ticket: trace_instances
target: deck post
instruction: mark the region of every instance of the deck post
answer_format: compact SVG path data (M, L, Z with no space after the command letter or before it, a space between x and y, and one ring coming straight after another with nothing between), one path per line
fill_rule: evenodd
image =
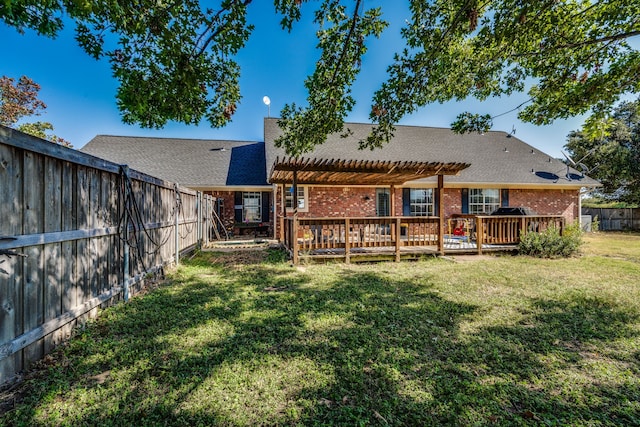
M286 209L286 195L285 193L286 189L286 185L284 184L282 185L281 196L281 214L279 223L280 225L279 236L280 234L280 241L283 242L285 241L285 233L284 229L285 225Z
M298 228L299 224L298 219L297 181L297 170L293 170L292 186L293 192L292 197L293 219L293 237L292 235L293 243L293 260L295 266L299 263L299 255L298 232Z
M480 217L476 217L476 235L477 251L478 255L482 255L482 246L484 231L484 226L483 219Z
M438 251L441 255L445 255L444 246L444 231L445 223L444 200L444 175L440 174L438 176L438 211L439 221L438 244Z
M400 261L400 251L401 235L400 231L401 223L401 218L396 216L395 221L394 231L395 237L395 261L398 262Z
M292 248L293 264L298 266L299 262L299 244L297 236L298 232L299 221L297 215L294 215L292 222L292 236L290 236L292 240Z
M349 264L350 262L350 220L347 216L345 219L345 263Z

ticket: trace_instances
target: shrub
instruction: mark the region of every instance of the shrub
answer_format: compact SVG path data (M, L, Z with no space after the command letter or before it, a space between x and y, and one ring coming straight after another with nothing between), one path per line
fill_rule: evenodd
M549 258L568 257L577 253L582 242L582 229L577 221L571 225L564 228L564 231L561 236L559 228L551 227L541 232L528 232L522 238L519 245L519 251L521 254L544 258Z

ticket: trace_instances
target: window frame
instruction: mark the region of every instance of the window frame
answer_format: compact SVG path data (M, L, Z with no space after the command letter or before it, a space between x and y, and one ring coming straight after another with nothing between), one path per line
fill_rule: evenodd
M498 188L469 188L468 197L468 210L469 214L478 215L488 215L501 206L501 190ZM491 191L496 193L492 195L486 193ZM497 201L488 201L488 199L492 199ZM481 206L481 210L477 208ZM490 206L490 210L486 208Z
M376 197L375 201L376 215L378 217L386 217L394 215L391 211L391 192L389 188L376 188ZM386 200L386 205L382 206L379 205L384 201L380 198L385 196ZM384 209L386 213L380 211Z
M297 212L309 212L308 200L308 186L297 186L298 192L298 207ZM290 186L284 185L282 190L285 191L285 206L286 212L293 212L294 210L293 204L292 187L294 186L288 185ZM300 207L300 203L301 201L304 207ZM302 195L300 194L302 190Z
M262 222L262 218L263 214L262 209L262 192L254 191L242 191L242 217L243 223L257 223ZM247 218L248 208L250 208L253 210L257 209L257 214L258 219L248 220ZM257 205L247 203L248 200L257 200Z
M423 217L428 216L435 216L435 193L433 188L409 188L409 207L411 216L419 216ZM417 202L418 197L414 197L414 192L430 192L426 199L431 201L427 202ZM422 212L418 212L415 208L422 206L427 206L426 215Z

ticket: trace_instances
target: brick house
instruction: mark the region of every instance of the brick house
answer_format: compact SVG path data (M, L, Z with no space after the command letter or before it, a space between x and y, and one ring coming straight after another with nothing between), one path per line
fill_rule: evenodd
M358 141L368 134L371 124L346 123L352 134L346 138L332 134L325 143L303 157L307 165L315 163L314 179L300 180L296 183L297 197L292 197L294 184L284 169L296 163L282 150L274 146L274 142L281 132L274 117L264 120L264 140L258 142L110 136L98 135L81 149L85 152L118 163L127 164L133 169L217 196L219 203L218 210L225 227L235 235L262 233L269 236L281 237L281 218L292 216L295 210L298 218L390 217L439 216L442 208L444 222L458 215L488 215L498 207L523 206L539 215L561 215L569 224L579 218L581 188L599 186L598 182L505 132L459 135L449 129L411 126L397 126L393 141L378 150L358 150ZM349 181L331 181L326 167L337 163L355 165L369 165L370 169L352 169ZM420 166L423 175L414 175L406 171L394 180L384 180L411 163ZM371 175L373 165L390 167L385 174Z

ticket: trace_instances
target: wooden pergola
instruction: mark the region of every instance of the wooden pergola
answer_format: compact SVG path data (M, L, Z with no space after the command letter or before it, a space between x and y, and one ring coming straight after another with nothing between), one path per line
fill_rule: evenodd
M277 158L272 167L269 176L270 183L286 185L290 184L293 188L293 194L297 194L297 186L302 184L307 185L365 185L390 186L390 211L395 213L395 187L410 181L438 175L438 187L439 201L438 212L444 212L444 175L456 175L471 165L467 163L451 162L384 161L370 160L349 160L320 158L284 157ZM286 215L285 202L286 195L283 187L281 206L282 211L281 222ZM444 230L444 216L440 214L440 230ZM297 217L297 203L293 203L294 217ZM443 247L443 234L440 232L440 248ZM283 236L283 221L280 226L281 240Z
M450 162L383 161L360 160L323 159L296 157L285 157L281 159L277 157L270 172L270 182L278 184L288 184L292 183L303 184L344 185L401 185L407 182L436 175L456 175L462 170L471 165L466 163Z

